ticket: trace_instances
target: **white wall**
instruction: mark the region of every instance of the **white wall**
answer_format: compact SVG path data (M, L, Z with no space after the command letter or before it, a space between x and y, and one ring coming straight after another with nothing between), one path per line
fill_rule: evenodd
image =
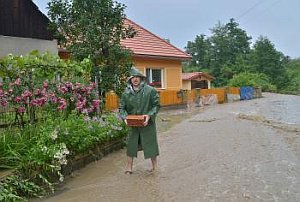
M32 51L33 50L37 50L41 53L43 53L47 51L54 54L58 54L57 40L49 41L51 40L46 40L27 38L13 37L0 35L0 57L6 56L7 54L20 55L24 55Z

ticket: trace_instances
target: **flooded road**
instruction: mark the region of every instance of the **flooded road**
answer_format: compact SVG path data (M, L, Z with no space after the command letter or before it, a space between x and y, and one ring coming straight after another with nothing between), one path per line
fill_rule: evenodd
M124 169L126 164L125 157L125 149L115 152L96 162L74 173L54 196L41 200L49 202L68 202L131 201L240 201L300 201L300 118L299 113L300 97L274 94L264 94L264 98L225 104L201 108L194 108L188 112L184 110L162 110L159 116L159 141L160 147L159 170L154 173L146 171L151 168L150 161L144 161L142 152L134 162L134 171L132 175L124 175Z

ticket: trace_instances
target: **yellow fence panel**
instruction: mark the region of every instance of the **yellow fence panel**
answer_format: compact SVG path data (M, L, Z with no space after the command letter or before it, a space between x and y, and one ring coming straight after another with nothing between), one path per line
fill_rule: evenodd
M214 89L201 89L200 91L200 95L203 96L211 94L215 94L217 95L218 103L224 103L225 101L225 89L223 88L216 88Z
M112 92L108 92L110 93L107 93L106 98L105 109L111 111L118 109L119 105L119 99L116 93Z
M203 96L211 94L215 94L217 95L218 103L224 103L226 98L226 93L235 94L239 94L239 88L229 87L231 88L224 89L226 88L207 89L203 89L199 90L195 89L188 91L165 90L161 90L159 91L160 99L160 105L163 106L178 105L183 104L190 103L195 101L199 95ZM106 101L106 106L105 104L106 109L111 111L114 110L118 109L119 103L119 99L117 95L113 92L111 92L107 94Z
M229 94L240 95L240 88L236 87L228 87L226 90L228 95Z
M160 97L160 105L163 106L175 105L182 104L183 98L184 95L179 91L173 90L161 90L163 91L159 91Z

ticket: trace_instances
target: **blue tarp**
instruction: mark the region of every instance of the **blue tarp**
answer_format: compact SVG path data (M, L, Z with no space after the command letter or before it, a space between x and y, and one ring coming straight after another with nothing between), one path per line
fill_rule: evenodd
M249 100L254 98L254 89L253 87L245 86L246 87L241 87L240 90L240 99L243 100Z

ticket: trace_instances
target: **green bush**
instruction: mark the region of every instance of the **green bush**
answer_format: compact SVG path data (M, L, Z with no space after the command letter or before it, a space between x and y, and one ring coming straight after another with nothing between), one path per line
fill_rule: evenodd
M18 129L5 130L0 137L0 149L1 153L0 160L0 169L13 169L15 173L13 177L8 179L0 184L1 193L0 198L5 199L11 197L9 201L17 201L18 197L29 197L42 195L50 191L54 191L54 184L64 179L61 170L62 165L66 165L69 159L77 155L87 153L97 145L102 144L117 139L123 138L127 135L127 130L124 123L118 117L115 113L104 114L101 118L89 118L82 115L72 114L66 119L57 117L56 119L48 119L43 122L39 122L35 125L27 124L24 128Z
M268 76L262 73L252 73L244 72L236 75L231 79L229 80L228 85L228 86L241 87L246 86L257 87L261 87L263 91L272 91L270 92L276 91L276 86L272 85Z

